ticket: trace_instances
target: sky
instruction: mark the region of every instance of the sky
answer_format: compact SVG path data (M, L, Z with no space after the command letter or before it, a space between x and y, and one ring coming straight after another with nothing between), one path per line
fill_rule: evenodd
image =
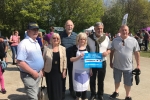
M104 0L104 4L107 5L112 4L110 3L116 0ZM150 0L147 0L149 1L150 1Z
M104 4L106 5L110 5L111 3L112 2L116 0L104 0Z

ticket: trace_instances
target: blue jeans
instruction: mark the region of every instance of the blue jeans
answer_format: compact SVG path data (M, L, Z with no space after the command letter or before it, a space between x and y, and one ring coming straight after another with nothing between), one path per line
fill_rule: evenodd
M13 63L15 63L15 61L17 53L17 46L11 46L12 54Z

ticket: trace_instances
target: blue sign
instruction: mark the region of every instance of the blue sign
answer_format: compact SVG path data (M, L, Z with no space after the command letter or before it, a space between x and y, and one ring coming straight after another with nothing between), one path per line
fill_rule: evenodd
M84 56L84 68L102 68L102 64L103 58L102 53L85 53Z

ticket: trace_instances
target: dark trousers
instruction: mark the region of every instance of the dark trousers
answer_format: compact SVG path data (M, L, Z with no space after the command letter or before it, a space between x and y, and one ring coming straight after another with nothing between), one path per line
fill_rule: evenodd
M148 40L144 40L145 44L145 51L149 50L148 49L149 40L148 42Z
M69 90L72 91L74 90L73 87L72 72L73 68L73 64L72 63L68 63L67 66L69 79ZM62 80L62 91L65 92L66 88L65 84L66 86L66 78L65 78L63 79ZM67 74L67 71L66 72Z
M81 91L83 92L76 92L76 96L79 97L83 98L81 99L86 99L86 91Z
M142 43L139 43L140 50L142 50Z
M90 78L90 85L91 95L96 95L96 76L98 72L98 90L97 94L99 95L103 95L104 91L104 82L106 70L106 61L103 61L103 67L101 68L93 68L92 70L93 74Z

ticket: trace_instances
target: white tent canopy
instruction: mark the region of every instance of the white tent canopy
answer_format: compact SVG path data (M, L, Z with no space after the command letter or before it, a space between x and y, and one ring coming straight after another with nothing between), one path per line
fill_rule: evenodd
M92 26L87 29L85 29L85 31L90 32L94 31L95 33L94 28L94 26Z

